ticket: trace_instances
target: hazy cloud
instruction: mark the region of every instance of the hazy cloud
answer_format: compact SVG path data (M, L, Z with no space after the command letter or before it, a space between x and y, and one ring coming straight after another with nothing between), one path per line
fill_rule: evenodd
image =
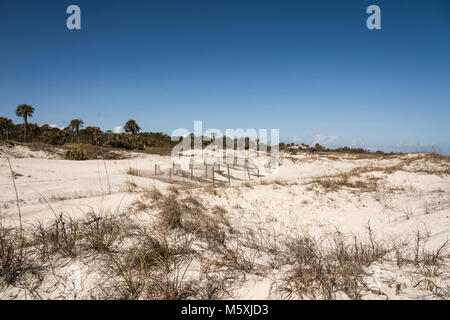
M113 131L115 133L123 133L124 131L123 126L118 126L114 128Z
M50 126L48 127L53 128L59 128L61 130L65 129L64 128L64 126L60 127L56 124L54 123L48 125Z
M337 136L329 135L328 136L326 135L316 134L313 138L313 145L317 143L321 144L322 145L329 145L335 143L337 140Z

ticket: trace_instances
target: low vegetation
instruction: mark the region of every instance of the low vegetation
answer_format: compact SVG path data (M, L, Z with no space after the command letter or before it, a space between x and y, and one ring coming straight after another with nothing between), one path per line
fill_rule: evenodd
M62 214L45 223L39 223L22 231L0 226L0 295L12 296L110 299L214 299L233 298L233 292L244 285L249 277L266 277L277 274L272 283L271 296L286 299L337 299L341 298L362 299L369 294L384 295L381 289L374 290L367 282L368 268L373 264L394 263L410 277L412 285L444 298L449 298L449 279L446 270L450 259L447 241L437 250L426 250L427 235L419 232L409 240L385 241L378 238L368 225L365 235L345 235L338 230L319 236L313 236L306 232L290 235L275 234L268 225L254 230L241 225L233 225L226 207L210 204L193 194L191 188L172 186L165 191L154 188L138 190L140 196L131 209L123 213L95 213L92 209L78 220ZM80 292L76 293L60 286L65 278L54 277L72 261L77 261L84 265L87 274L96 279ZM198 188L194 190L205 192L214 198L214 194Z
M64 159L67 160L86 160L87 158L85 152L81 150L69 150L64 153Z

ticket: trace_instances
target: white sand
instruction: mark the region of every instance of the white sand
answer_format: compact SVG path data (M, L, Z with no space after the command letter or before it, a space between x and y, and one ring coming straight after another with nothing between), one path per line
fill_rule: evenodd
M413 155L358 160L353 157L341 155L326 156L310 155L301 155L282 158L282 164L274 174L260 178L252 177L253 187L243 186L247 181L232 180L233 187L225 189L220 199L203 193L201 198L210 206L221 205L227 209L231 220L238 225L254 228L271 224L275 234L295 233L299 229L307 228L313 235L339 228L343 233L363 233L369 223L376 234L383 238L409 236L418 230L426 230L431 234L426 246L437 248L450 237L450 176L400 170L389 173L378 171L371 172L362 176L379 178L377 191L367 192L344 187L336 191L330 191L318 186L313 186L308 183L313 177L332 175L359 167L370 166L383 168L395 165ZM157 186L164 189L166 183L143 177L129 176L126 171L131 167L151 172L157 163L163 170L173 167L170 157L146 155L130 160L117 160L71 161L47 159L45 152L34 153L23 147L14 150L11 162L14 172L20 174L15 180L20 200L20 206L25 226L39 220L53 219L55 213L63 212L76 217L91 209L97 210L122 211L138 198L138 194L125 192L125 181L131 180L140 186ZM18 215L10 172L4 157L0 158L0 216L5 224L17 224ZM407 284L404 275L393 266L385 265L381 267L382 288L390 299L430 298L429 293L410 287L403 288L401 295L396 296L394 283ZM271 280L253 277L235 293L239 298L260 299L268 298ZM439 165L416 160L411 165L411 171L426 167L434 168ZM241 178L246 177L241 171L231 172ZM226 182L226 177L217 176L219 180Z

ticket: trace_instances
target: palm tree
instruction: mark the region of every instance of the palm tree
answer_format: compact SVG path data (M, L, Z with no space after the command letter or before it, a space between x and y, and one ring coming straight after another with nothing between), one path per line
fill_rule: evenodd
M68 127L64 128L64 129L59 131L59 134L62 141L62 144L65 144L67 141L67 139L69 135L69 133L71 129Z
M34 142L36 138L38 138L40 135L42 131L38 124L36 123L30 123L29 126L29 136L31 137L31 141Z
M8 142L9 138L9 128L12 124L12 120L8 118L4 117L0 117L0 128L2 129L2 133L6 135L6 139Z
M94 138L96 138L96 137L100 132L101 131L99 127L96 127L90 126L86 128L86 132L91 135L91 143L94 144ZM98 143L95 143L96 144Z
M70 125L69 125L73 132L75 129L77 136L78 144L80 143L79 130L81 128L84 126L84 122L82 120L78 119L73 119L72 121L71 119Z
M34 112L34 108L30 105L24 104L22 104L18 106L16 110L16 116L21 117L23 117L24 121L24 140L26 143L27 137L27 133L28 117L32 117L32 116Z
M134 134L140 131L141 129L138 125L135 120L129 120L125 125L124 129L126 133L132 132L130 133Z

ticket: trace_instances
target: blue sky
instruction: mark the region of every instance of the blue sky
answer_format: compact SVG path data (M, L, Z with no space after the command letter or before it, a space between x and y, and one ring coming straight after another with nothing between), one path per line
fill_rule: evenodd
M21 122L14 114L15 107L22 103L32 104L37 109L31 121L65 126L72 118L82 118L87 125L100 125L103 130L113 129L131 118L136 120L145 131L162 131L169 134L176 128L193 129L193 120L203 120L203 128L279 128L282 140L311 143L318 141L330 146L347 145L369 147L388 150L419 149L434 146L443 153L450 153L450 1L379 0L339 1L152 1L48 0L42 1L0 0L0 115ZM66 7L72 4L80 5L82 12L82 31L69 31L66 27ZM366 8L373 3L381 7L382 30L367 30L366 25Z

